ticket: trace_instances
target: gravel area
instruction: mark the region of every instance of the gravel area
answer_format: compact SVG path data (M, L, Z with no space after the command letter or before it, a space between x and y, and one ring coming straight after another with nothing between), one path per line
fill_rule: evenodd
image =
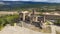
M27 28L16 26L6 26L1 32L0 30L0 34L49 34L47 33L43 33L34 31Z

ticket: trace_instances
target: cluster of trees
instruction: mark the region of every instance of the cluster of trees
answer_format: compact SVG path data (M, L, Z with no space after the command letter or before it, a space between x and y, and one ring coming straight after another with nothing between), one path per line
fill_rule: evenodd
M14 25L12 24L16 23L17 18L18 20L19 15L15 14L13 15L9 15L1 16L0 19L0 31L2 27L6 26L6 24Z

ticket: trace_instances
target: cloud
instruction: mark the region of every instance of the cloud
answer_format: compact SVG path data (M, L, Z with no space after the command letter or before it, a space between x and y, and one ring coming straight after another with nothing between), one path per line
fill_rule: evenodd
M2 0L5 1L47 1L45 0Z
M21 1L19 0L2 0L5 1Z
M53 2L60 3L60 0L0 0L1 1L29 1L40 2Z
M5 1L31 1L29 0L2 0Z
M32 1L39 2L44 2L48 0L34 0Z
M32 1L30 0L20 0L23 1Z
M0 4L6 4L4 2L0 2Z
M0 4L5 5L10 5L10 3L8 3L0 2Z
M60 3L60 0L49 0L46 2L50 2L55 3L53 2L57 3Z

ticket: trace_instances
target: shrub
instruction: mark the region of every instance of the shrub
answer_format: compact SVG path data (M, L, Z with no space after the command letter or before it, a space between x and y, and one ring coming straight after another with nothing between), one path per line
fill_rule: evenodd
M17 22L14 20L18 19L19 15L15 14L14 15L10 15L2 16L0 18L0 29L3 27L7 24L9 24L13 25L15 25L13 24Z
M50 25L53 24L53 23L47 20L45 23L46 25Z

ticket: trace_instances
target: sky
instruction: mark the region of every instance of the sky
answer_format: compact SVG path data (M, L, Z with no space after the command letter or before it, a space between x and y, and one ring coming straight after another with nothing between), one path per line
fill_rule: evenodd
M60 3L60 0L0 0L1 1L28 1L39 2L51 2Z

